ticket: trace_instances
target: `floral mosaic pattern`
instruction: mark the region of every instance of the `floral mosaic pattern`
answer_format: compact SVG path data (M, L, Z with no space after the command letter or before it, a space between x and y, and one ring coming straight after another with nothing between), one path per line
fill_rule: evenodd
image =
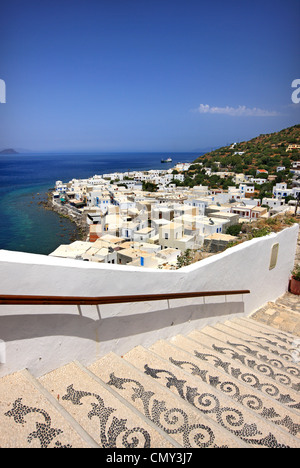
M201 424L195 424L191 422L188 414L180 408L174 407L170 408L165 401L156 399L154 392L146 390L142 384L136 380L118 377L113 372L107 385L120 389L129 389L131 393L131 398L133 401L140 400L142 403L144 415L168 434L173 435L175 434L180 436L184 447L213 448L229 448L226 446L218 446L215 441L215 435L213 429L207 425Z
M104 401L100 395L84 391L75 390L73 384L67 387L67 393L63 396L63 400L68 400L74 405L83 405L82 400L86 397L94 397L96 402L91 404L91 409L86 416L90 419L95 418L99 420L99 435L101 442L101 446L104 448L138 448L149 448L151 445L151 438L149 432L140 427L128 428L126 419L120 419L112 415L117 411L114 408L105 406Z
M27 439L30 444L34 438L39 440L41 448L49 448L51 444L59 435L63 433L62 429L53 428L52 425L51 418L48 413L44 410L36 407L31 407L27 406L22 403L22 398L18 398L13 404L13 408L4 414L6 416L12 418L16 424L20 424L24 426L26 423L26 416L31 413L42 415L44 419L43 423L36 421L36 430L28 435ZM72 448L70 444L64 445L57 440L55 444L54 448Z

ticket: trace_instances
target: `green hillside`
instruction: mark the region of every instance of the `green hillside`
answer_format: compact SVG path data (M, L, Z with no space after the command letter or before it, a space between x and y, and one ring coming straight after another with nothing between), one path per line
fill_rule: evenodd
M255 175L257 169L264 169L270 173L275 173L278 166L284 166L288 171L292 161L300 160L300 149L295 149L287 152L288 145L295 144L300 145L300 125L296 125L271 134L263 134L248 141L238 143L228 146L219 148L200 157L194 162L202 162L204 166L210 166L214 163L220 163L217 167L226 168L237 173L245 173ZM244 154L236 154L242 152Z

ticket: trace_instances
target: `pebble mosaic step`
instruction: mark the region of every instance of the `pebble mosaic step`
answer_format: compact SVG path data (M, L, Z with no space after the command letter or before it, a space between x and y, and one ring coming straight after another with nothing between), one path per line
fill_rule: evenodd
M72 362L36 379L26 370L0 378L0 448L111 448L130 449L151 448L160 449L221 448L300 448L300 365L297 352L299 338L288 332L283 332L251 318L234 318L225 322L191 332L188 336L178 335L167 341L159 340L147 349L139 345L122 356L110 353L102 357L87 368L78 362Z
M271 340L275 340L278 342L279 346L287 349L291 351L295 351L295 347L299 346L300 339L299 336L292 335L291 333L285 332L281 330L276 329L264 323L260 323L250 318L243 317L243 318L234 319L234 323L235 322L241 323L241 325L248 328L248 330L258 330L265 336ZM298 362L300 366L300 359Z
M52 404L47 396L33 384L30 378L24 370L0 379L0 448L7 448L84 448L96 446L88 437L79 435L77 426L69 422L56 407Z
M246 335L237 331L232 328L220 323L215 325L214 327L206 327L201 330L202 333L214 337L228 345L233 347L237 350L243 352L251 357L253 357L258 360L277 369L283 374L290 377L291 384L298 392L300 389L300 370L294 362L290 363L267 351L251 343L245 343Z
M244 324L245 328L252 329L261 330L262 332L271 333L271 335L278 336L281 340L281 338L286 339L294 339L295 337L292 333L275 328L265 323L261 322L259 322L250 317L246 317L242 317L233 318L232 321L235 322L240 322Z
M154 353L192 376L196 379L206 383L211 388L215 389L242 405L251 410L267 421L279 426L288 433L296 437L300 438L300 417L296 411L285 406L274 398L275 394L274 390L269 384L265 385L258 380L255 375L248 373L243 374L241 370L235 374L231 375L229 366L220 366L221 362L216 355L213 362L211 364L204 354L201 360L191 353L175 345L174 342L180 346L179 336L175 342L175 339L172 343L162 340L157 342L149 349ZM268 389L268 392L264 392L263 389ZM190 348L192 353L193 348Z
M207 362L216 368L256 389L258 389L267 396L271 396L281 404L300 413L300 396L297 392L285 387L280 381L280 377L275 370L261 366L255 366L255 363L244 356L238 353L233 349L226 347L220 342L219 343L214 340L208 340L204 334L202 342L206 341L205 347L201 342L179 335L171 339L171 343L188 352L202 361Z
M244 341L270 352L281 358L290 362L293 362L295 367L300 367L300 365L295 362L294 355L295 348L298 343L297 339L288 339L278 335L265 332L260 328L254 329L252 324L252 328L248 327L242 320L237 319L229 322L226 322L223 324L236 331L240 332L240 336Z
M268 363L273 363L271 364L299 380L300 378L300 367L295 362L291 354L285 352L283 357L278 351L279 349L277 346L277 351L270 346L263 346L258 339L254 339L250 337L246 330L242 331L236 328L233 324L227 323L223 324L217 324L212 328L216 329L222 333L224 339L224 334L227 335L227 343L229 344L233 343L234 346L244 350L248 353ZM206 329L203 329L203 333L206 333Z
M235 360L243 362L257 372L267 375L275 381L288 387L289 387L290 391L299 394L300 386L299 380L292 375L292 373L288 373L285 368L277 367L277 359L272 359L267 356L258 349L257 350L245 345L242 341L216 329L212 327L206 327L202 331L192 331L188 336L192 339L206 346L210 347L227 356L231 356Z
M216 424L196 408L187 403L164 387L115 354L111 353L89 367L90 370L104 381L132 404L144 415L161 429L171 436L184 448L245 448L246 444L240 439L223 429L220 425ZM110 369L114 369L113 373Z
M51 393L59 398L60 403L72 416L91 436L98 443L100 447L107 448L113 448L117 447L128 448L175 447L167 439L162 437L157 431L135 412L131 411L126 404L119 399L102 384L99 379L95 378L75 363L71 363L54 371L39 379L42 384Z
M243 405L227 396L216 388L198 379L182 370L177 366L139 346L135 348L124 356L124 359L136 367L146 375L150 376L156 381L170 390L192 406L198 409L227 431L232 433L251 446L257 448L272 448L291 447L296 448L299 444L299 440L288 434L280 428L267 421L259 415Z

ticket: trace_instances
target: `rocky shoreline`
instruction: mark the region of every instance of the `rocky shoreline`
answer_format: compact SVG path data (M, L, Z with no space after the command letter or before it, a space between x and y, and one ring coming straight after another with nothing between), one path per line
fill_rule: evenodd
M77 234L76 238L78 240L87 241L89 234L89 227L87 223L82 215L76 208L72 208L66 205L62 205L57 203L53 200L53 196L52 192L46 192L47 199L41 202L44 209L52 211L56 213L61 217L67 218L70 221L76 225L77 229Z

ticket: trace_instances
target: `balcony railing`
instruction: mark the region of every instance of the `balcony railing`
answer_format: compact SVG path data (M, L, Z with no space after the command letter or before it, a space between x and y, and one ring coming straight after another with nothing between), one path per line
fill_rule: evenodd
M204 297L224 296L231 295L238 295L249 294L251 290L227 290L225 291L190 292L176 293L167 293L157 294L137 295L115 296L92 297L72 296L44 296L22 295L0 295L0 305L78 305L98 305L111 304L128 303L143 302L191 298Z

